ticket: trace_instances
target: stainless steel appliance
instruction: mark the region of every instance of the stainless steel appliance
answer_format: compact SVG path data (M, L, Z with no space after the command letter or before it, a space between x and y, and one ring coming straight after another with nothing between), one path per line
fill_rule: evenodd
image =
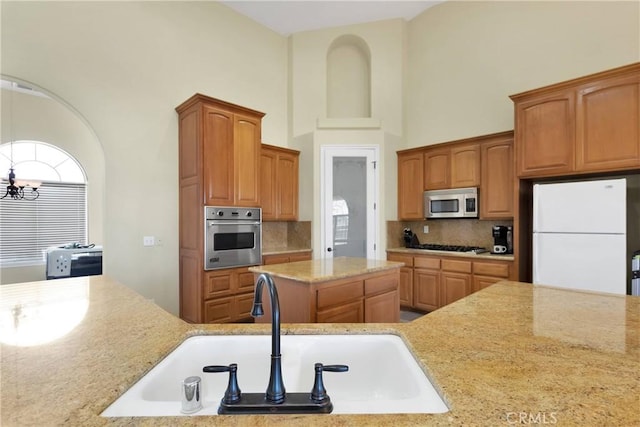
M424 192L424 215L426 219L443 218L478 218L478 189L473 186L468 188L461 188L442 190L433 190Z
M478 254L488 252L485 248L474 246L456 245L438 244L434 244L426 243L424 244L414 244L407 246L408 248L415 249L430 250L450 252L461 252Z
M82 245L77 242L62 246L48 248L46 252L46 280L70 277L75 277L97 275L102 274L102 246L97 246L93 244L87 245Z
M261 264L262 253L261 248L261 208L244 208L205 206L205 220L204 269L208 270L233 267L255 265Z
M511 226L504 226L498 225L492 227L492 234L494 239L494 243L492 253L497 254L513 254L513 235Z
M640 296L640 250L634 252L632 259L632 270L631 281L632 285L631 290L631 295Z

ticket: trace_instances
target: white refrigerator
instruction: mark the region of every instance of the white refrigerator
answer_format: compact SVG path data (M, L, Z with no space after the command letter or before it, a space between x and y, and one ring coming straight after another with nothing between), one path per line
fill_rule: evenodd
M626 294L627 285L626 262L626 179L611 179L605 180L542 184L535 184L533 190L533 282L537 284L591 291L619 294Z

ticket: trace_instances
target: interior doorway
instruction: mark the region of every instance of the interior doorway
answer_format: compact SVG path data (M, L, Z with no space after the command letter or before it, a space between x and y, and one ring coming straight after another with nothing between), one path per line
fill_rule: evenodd
M343 256L375 259L380 237L377 235L379 186L378 169L379 151L377 146L339 146L327 145L321 147L321 217L322 259Z

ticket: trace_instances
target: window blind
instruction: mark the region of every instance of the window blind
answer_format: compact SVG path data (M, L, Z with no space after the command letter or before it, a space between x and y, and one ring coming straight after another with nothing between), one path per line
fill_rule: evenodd
M72 242L87 243L86 184L68 183L45 183L40 190L40 196L35 200L15 200L8 198L0 200L0 266L6 266L42 264L45 260L46 249L51 246L58 246Z

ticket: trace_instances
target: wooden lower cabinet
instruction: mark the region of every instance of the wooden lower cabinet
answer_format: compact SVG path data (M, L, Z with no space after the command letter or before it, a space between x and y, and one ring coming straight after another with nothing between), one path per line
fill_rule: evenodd
M516 279L512 261L494 260L476 260L472 258L455 257L438 257L423 255L412 255L390 252L386 258L391 261L405 262L405 267L401 267L399 293L401 307L426 311L432 311L463 298L502 280Z
M203 318L199 320L203 323L222 323L252 320L250 313L253 301L254 279L253 273L249 272L247 267L214 270L205 272L203 283Z
M347 278L326 281L321 283L296 280L272 275L278 290L281 322L286 323L355 323L370 322L389 323L400 322L400 310L398 286L399 282L399 268L387 271L362 274ZM267 323L271 321L270 317L271 309L267 294L263 294L263 303L264 315L255 321L261 323Z

